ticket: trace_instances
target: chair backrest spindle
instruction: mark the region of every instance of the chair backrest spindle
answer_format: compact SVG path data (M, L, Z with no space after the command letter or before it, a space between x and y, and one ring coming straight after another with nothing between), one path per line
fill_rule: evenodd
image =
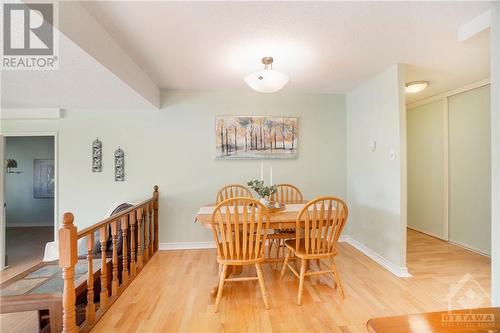
M219 190L216 196L216 204L218 204L225 200L237 197L253 198L253 196L250 190L246 187L242 185L236 184L231 184L225 186Z
M276 184L277 189L277 193L274 194L271 198L272 201L278 202L282 204L297 204L303 202L303 196L300 190L296 186L289 184Z
M319 254L330 253L334 251L338 240L348 218L348 208L345 202L338 198L334 197L319 197L307 203L299 213L296 223L296 247L299 248L301 240L301 235L304 235L304 250L306 254Z
M217 205L212 215L212 228L219 256L226 260L253 260L262 256L269 226L269 212L260 202L254 199L243 197L237 197L225 200Z

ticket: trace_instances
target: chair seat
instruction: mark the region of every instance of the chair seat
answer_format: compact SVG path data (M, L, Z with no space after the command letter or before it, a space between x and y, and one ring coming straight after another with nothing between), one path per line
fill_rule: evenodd
M290 239L285 241L285 246L295 253L296 256L300 258L309 259L317 259L331 257L337 255L337 251L335 249L331 252L327 252L323 253L324 252L309 253L305 254L305 239L301 238L303 239L300 239L299 247L300 248L296 249L296 240L294 239Z

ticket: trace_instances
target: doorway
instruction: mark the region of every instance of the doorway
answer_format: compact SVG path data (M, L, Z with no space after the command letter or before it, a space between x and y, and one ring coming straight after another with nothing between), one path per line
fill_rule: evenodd
M407 112L408 162L408 227L412 229L479 253L488 256L491 252L491 162L490 135L490 86L487 81L483 81L409 106Z
M2 281L7 279L35 265L43 260L45 247L48 242L54 241L56 207L55 203L56 189L56 135L9 135L4 137L5 181L5 269L2 273Z
M408 215L407 224L407 266L411 274L416 277L432 278L434 272L438 271L448 276L450 286L461 281L471 281L489 296L491 292L491 197L490 85L487 79L407 106ZM481 306L490 306L489 299L485 299ZM443 299L454 296L442 295Z

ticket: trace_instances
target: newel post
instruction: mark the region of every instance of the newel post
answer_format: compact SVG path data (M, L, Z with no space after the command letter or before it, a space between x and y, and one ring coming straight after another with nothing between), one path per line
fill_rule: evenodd
M77 230L73 223L74 221L74 215L68 212L64 214L63 225L59 230L59 265L63 271L64 288L62 297L63 309L63 333L75 333L79 331L76 325L76 310L75 303L76 299L74 279L74 267L77 262Z
M153 200L154 218L154 251L155 253L158 249L159 245L158 232L158 227L159 223L158 218L158 209L159 189L157 185L155 185L154 188L153 196L154 202Z

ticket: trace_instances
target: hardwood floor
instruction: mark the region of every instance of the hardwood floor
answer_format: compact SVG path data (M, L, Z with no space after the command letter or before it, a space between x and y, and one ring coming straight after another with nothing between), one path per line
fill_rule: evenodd
M449 284L456 283L468 273L481 287L489 296L491 293L491 275L490 258L476 253L416 231L408 229L407 238L408 245L407 250L407 264L409 272L416 278L414 283L418 283L421 288L435 288L432 290L434 297L441 299L445 298L448 292L447 288L441 288L442 284Z
M338 332L366 332L365 325L368 319L373 317L443 310L447 309L446 297L450 283L456 283L468 272L489 294L490 286L490 262L488 258L413 231L408 231L408 265L413 278L397 278L346 243L340 243L337 264L340 276L343 280L346 298L343 302L332 288L331 278L327 276L311 277L306 280L302 306L296 306L298 279L287 273L283 281L279 282L279 272L265 264L264 271L271 309L265 310L257 281L225 285L219 313L214 313L214 299L209 296L210 289L216 284L218 268L215 262L215 250L159 251L146 266L144 270L110 309L93 330L93 332L208 332L265 331ZM243 274L255 274L245 270Z

